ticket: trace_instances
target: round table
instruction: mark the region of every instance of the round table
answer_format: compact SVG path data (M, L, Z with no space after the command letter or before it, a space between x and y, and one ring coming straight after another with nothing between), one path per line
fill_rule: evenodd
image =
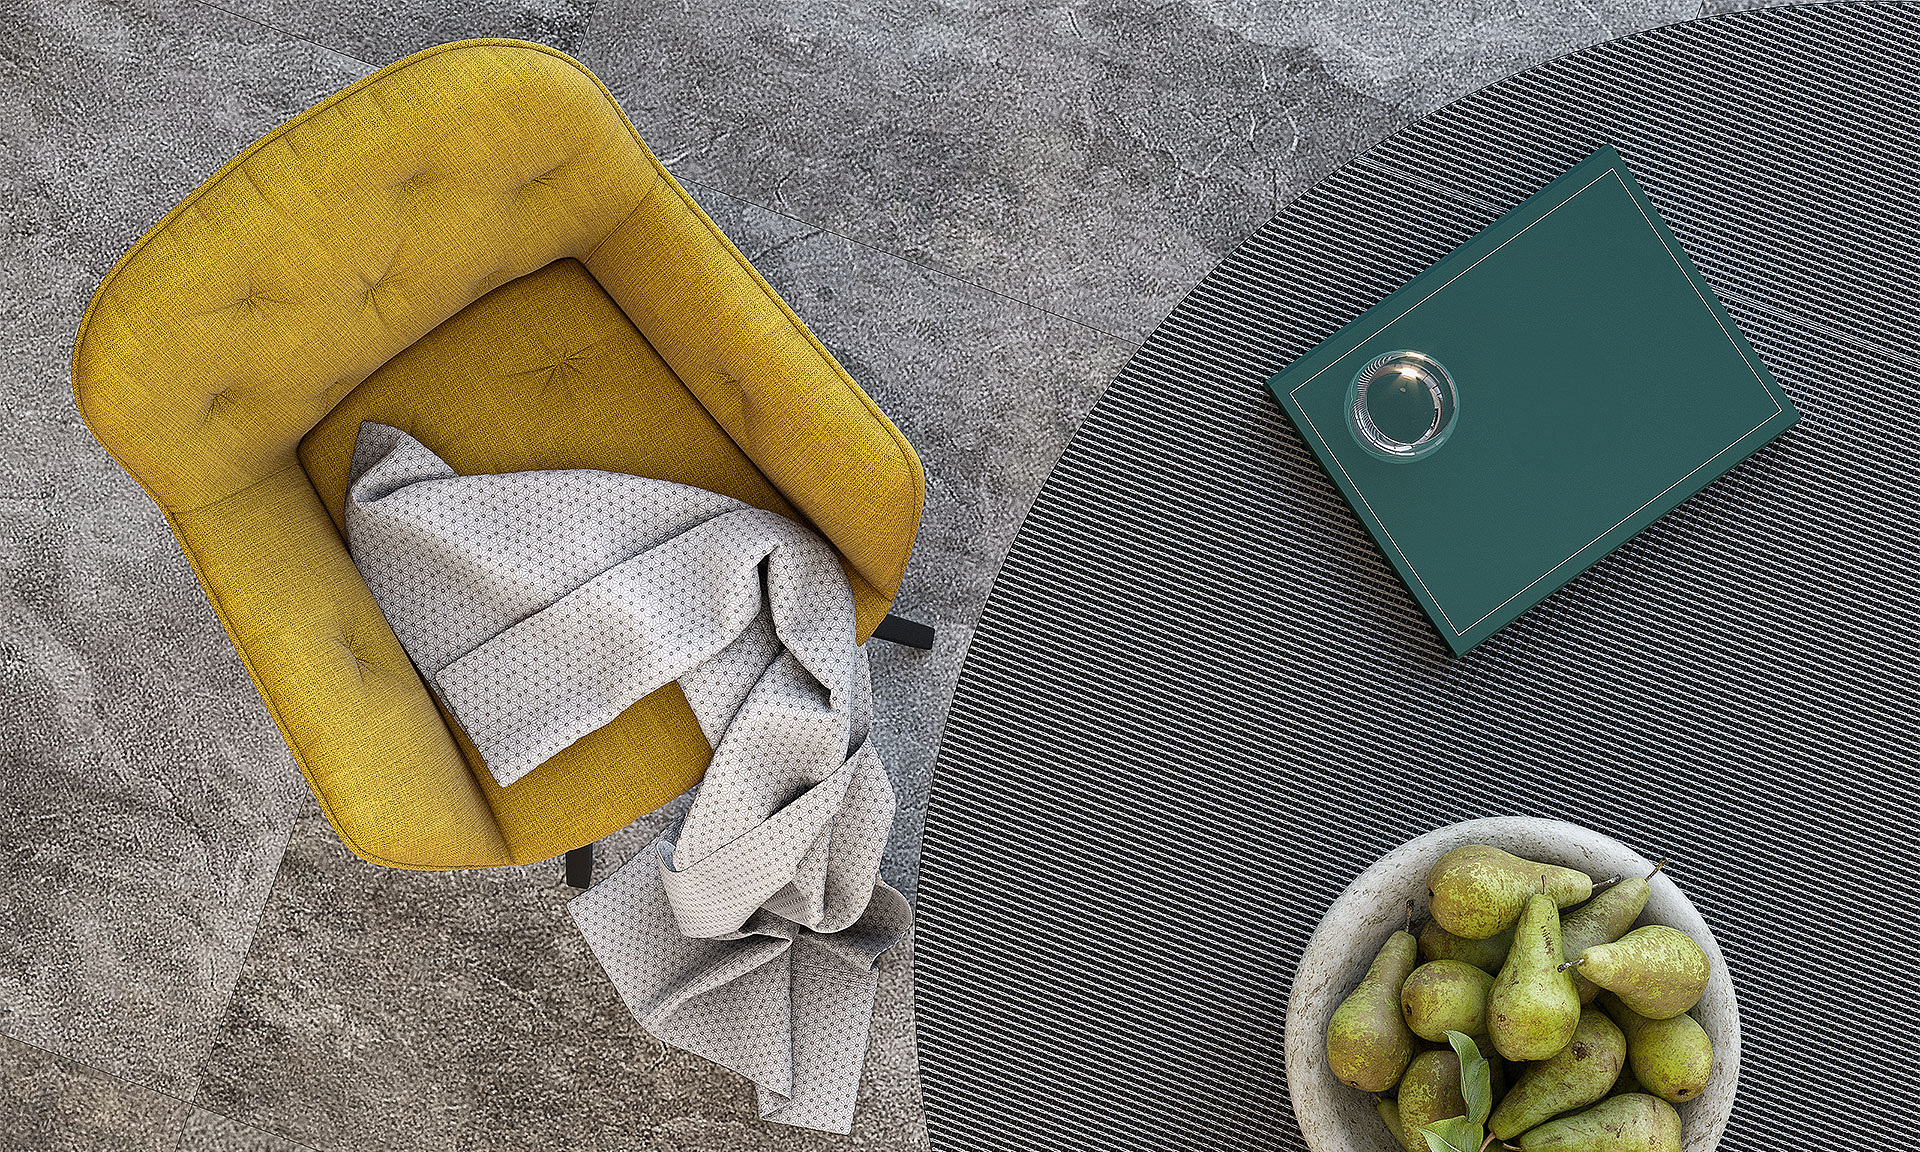
M1302 1148L1281 1066L1284 1012L1295 962L1323 910L1367 863L1420 832L1472 816L1526 814L1569 818L1662 856L1725 947L1744 1015L1740 1095L1723 1148L1872 1147L1910 1125L1912 953L1909 907L1920 877L1911 799L1915 783L1920 393L1920 6L1850 3L1750 11L1659 28L1558 59L1469 96L1387 140L1291 204L1209 275L1143 346L1089 417L1036 502L984 612L948 722L926 834L917 937L918 1036L933 1147L946 1150ZM1603 143L1614 144L1805 418L1792 430L1464 658L1450 655L1262 385L1266 378Z

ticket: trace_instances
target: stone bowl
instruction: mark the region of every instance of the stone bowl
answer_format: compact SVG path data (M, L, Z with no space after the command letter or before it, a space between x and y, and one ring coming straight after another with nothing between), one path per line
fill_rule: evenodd
M1418 837L1369 866L1329 908L1305 949L1292 986L1285 1027L1285 1061L1291 1099L1306 1145L1315 1152L1402 1152L1376 1113L1373 1097L1337 1081L1325 1059L1325 1030L1332 1012L1364 975L1382 943L1405 922L1407 900L1414 899L1425 913L1427 872L1442 853L1464 844L1485 843L1532 860L1580 869L1598 880L1614 875L1646 875L1654 863L1614 839L1567 822L1523 817L1497 817L1454 824ZM1704 996L1691 1013L1714 1043L1715 1063L1711 1079L1699 1098L1681 1105L1684 1152L1711 1152L1718 1144L1731 1113L1738 1080L1740 1053L1738 1009L1724 957L1702 917L1665 872L1654 878L1651 897L1637 925L1664 924L1687 933L1707 952L1712 974Z

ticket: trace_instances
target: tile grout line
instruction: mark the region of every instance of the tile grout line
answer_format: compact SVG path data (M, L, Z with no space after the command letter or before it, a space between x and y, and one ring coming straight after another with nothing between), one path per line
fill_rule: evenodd
M324 1152L324 1150L292 1138L281 1132L261 1127L226 1113L195 1104L190 1106L190 1111L183 1120L180 1131L173 1145L173 1152L180 1152L184 1144L186 1132L193 1118L193 1113L198 1112L220 1117L251 1131L262 1133L274 1140L308 1152Z
M378 66L344 51L308 38L290 30L221 6L209 0L191 0L196 4L251 24L313 48L354 62L364 67L377 70Z
M207 1052L196 1069L191 1095L181 1095L139 1083L89 1061L47 1049L6 1032L0 1032L0 1037L74 1067L83 1068L136 1091L150 1092L178 1102L186 1109L173 1145L174 1152L178 1152L194 1112L207 1112L313 1152L322 1152L281 1132L264 1128L245 1119L202 1105L199 1099L213 1055L214 1042L209 1044ZM266 885L245 946L239 953L234 984L227 992L217 1020L224 1021L230 1013L241 975L265 917L267 906L277 885L292 835L291 822L273 870L273 880Z
M213 1055L212 1043L197 1067L191 1096L180 1096L134 1082L89 1062L47 1050L9 1034L1 1033L9 1040L59 1061L87 1070L134 1090L151 1092L183 1105L181 1121L172 1144L173 1152L179 1152L196 1111L214 1115L300 1148L321 1152L283 1133L261 1128L243 1119L204 1106L198 1101ZM273 880L266 885L246 945L239 954L234 986L228 989L219 1018L223 1020L231 1011L239 980L266 913L267 906L284 864L285 853L292 834L291 820L273 869ZM228 16L318 51L374 70L377 66L352 54L315 41L291 31L204 0L192 0L199 6Z
M244 1120L202 1106L187 1098L131 1080L87 1061L51 1050L6 1032L0 1032L0 1038L47 1057L59 1065L68 1065L91 1072L135 1092L151 1093L176 1102L185 1108L180 1127L172 1146L177 1152L184 1140L186 1129L196 1111L217 1115L253 1130L262 1132L300 1148L309 1149L313 1152L323 1151L279 1133L260 1128Z
M1880 346L1840 329L1739 292L1716 290L1716 294L1726 301L1731 301L1751 310L1767 313L1783 322L1824 336L1862 351L1920 368L1920 357Z
M821 225L732 193L708 183L676 175L677 180L742 204L789 220L939 276L952 282L974 288L1136 348L1143 344L1145 340L1135 340L1007 293ZM192 0L197 4L278 34L298 42L376 70L379 66L344 51L310 39L283 27L223 7L209 0Z
M704 182L676 175L677 180L742 204L801 224L815 231L827 234L954 282L1028 308L1136 348L1141 347L1145 340L1135 340L936 267L738 195ZM310 39L288 29L223 7L208 0L192 0L197 4L278 34L298 42L376 70L379 66L344 51Z
M196 1107L191 1100L161 1089L142 1084L83 1060L69 1056L23 1039L9 1032L0 1032L0 1036L9 1042L39 1053L58 1062L84 1068L117 1083L142 1092L147 1092L173 1100L190 1108Z
M297 801L281 842L280 852L275 861L271 880L265 885L244 946L238 953L233 982L227 991L217 1017L212 1019L212 1035L205 1054L197 1067L192 1096L187 1102L191 1108L211 1113L261 1131L269 1131L240 1118L203 1106L200 1101L224 1024L231 1015L252 952L281 876L304 805ZM301 1147L310 1147L274 1131L277 1136ZM183 1122L180 1138L183 1142L186 1126ZM173 1152L180 1152L178 1141Z
M704 182L683 176L675 175L677 181L738 203L802 225L818 233L830 235L854 245L959 284L1055 318L1136 349L1143 345L1144 341L1129 338L1005 292L1000 291L927 263L893 252L874 244L732 193Z
M1766 313L1781 321L1875 355L1920 368L1920 357L1879 346L1850 333L1783 307L1771 304L1742 292L1716 287L1713 293L1724 302L1731 301L1747 309ZM1455 203L1482 211L1502 213L1498 207L1441 184L1407 172L1363 154L1355 159L1353 163L1415 184Z

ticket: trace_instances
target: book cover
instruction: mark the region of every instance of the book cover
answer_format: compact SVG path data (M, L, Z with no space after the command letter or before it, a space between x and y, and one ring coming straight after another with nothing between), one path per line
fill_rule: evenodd
M1796 411L1656 212L1613 147L1603 147L1268 381L1268 386L1455 654L1465 653L1799 420Z

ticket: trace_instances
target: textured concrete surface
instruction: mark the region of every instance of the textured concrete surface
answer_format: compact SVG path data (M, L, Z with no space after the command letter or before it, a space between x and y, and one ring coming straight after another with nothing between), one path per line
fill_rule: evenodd
M171 1146L174 1152L312 1152L311 1146L248 1126L217 1113L196 1109L188 1118L176 1144Z
M403 872L371 866L348 854L315 809L299 820L196 1099L198 1105L317 1148L425 1152L496 1148L543 1152L669 1148L830 1148L834 1138L758 1123L749 1085L721 1068L660 1044L639 1028L604 978L565 910L569 895L551 866L458 873ZM869 1055L854 1143L866 1147L918 1147L924 1127L913 1085L913 1048L906 1011L881 1014ZM883 969L888 1001L904 1009L908 965L894 962Z
M317 3L310 0L203 0L233 14L333 49L379 67L422 49L450 41L484 37L502 37L534 41L576 54L595 0L487 0L481 3L464 3L459 0L381 0L377 2Z
M0 1036L0 1149L11 1152L303 1152L308 1146L265 1132L159 1092L119 1080L85 1064Z
M1068 437L1133 345L1224 252L1317 177L1404 122L1504 73L1597 40L1700 11L1696 0L1348 0L1058 3L796 0L767 4L598 0L341 0L30 0L0 8L0 178L5 224L0 326L8 353L0 428L0 1027L0 1086L27 1148L707 1148L837 1144L757 1123L745 1084L646 1039L609 998L566 919L555 866L436 878L378 871L347 856L326 828L157 513L85 433L67 395L67 348L91 288L139 233L249 140L370 69L428 44L471 35L518 35L572 50L605 78L655 148L917 445L929 471L928 511L900 607L942 629L936 651L875 650L881 739L902 786L903 812L889 876L910 889L929 772L967 637L1022 515ZM908 964L887 969L856 1146L921 1147ZM644 841L656 819L609 844L609 864Z
M1356 0L1271 3L1258 0L908 3L880 18L858 0L758 5L603 0L580 47L678 173L1133 340L1141 338L1221 255L1314 180L1416 115L1521 67L1634 29L1695 15L1699 0L1528 0ZM713 83L713 62L737 58L752 84Z
M123 1082L77 1061L68 1060L0 1035L0 1147L10 1152L161 1152L172 1147L191 1107L181 1100Z
M303 784L157 511L91 439L72 407L66 370L70 341L92 287L123 249L172 202L256 135L364 71L359 63L193 4L7 6L0 16L0 133L5 143L6 276L0 279L0 322L8 351L0 439L0 912L0 1032L147 1086L189 1097L240 966Z

